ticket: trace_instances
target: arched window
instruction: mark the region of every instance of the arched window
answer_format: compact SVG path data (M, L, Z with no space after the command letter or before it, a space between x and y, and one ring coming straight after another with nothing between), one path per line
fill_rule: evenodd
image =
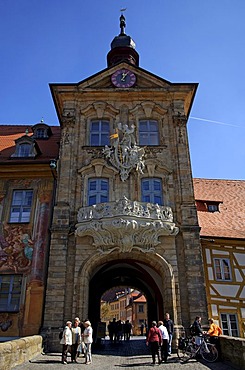
M159 145L159 133L158 122L155 120L140 120L139 123L139 144L142 145Z
M90 127L90 146L102 146L109 145L109 140L110 128L109 121L99 120L95 120L97 121L92 121Z
M158 178L143 178L141 182L141 194L142 202L147 202L156 204L163 205L162 181L162 180Z
M18 145L17 154L18 157L29 157L31 153L32 155L32 150L33 146L31 144L27 143L23 143Z
M109 201L109 183L108 179L104 178L90 178L88 182L88 206L100 203L104 203Z

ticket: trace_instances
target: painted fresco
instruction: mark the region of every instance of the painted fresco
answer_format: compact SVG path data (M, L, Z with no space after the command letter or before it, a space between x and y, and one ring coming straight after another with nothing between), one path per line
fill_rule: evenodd
M0 272L28 273L30 272L31 268L33 252L33 242L30 237L29 232L22 227L18 226L3 225L3 235L0 235Z

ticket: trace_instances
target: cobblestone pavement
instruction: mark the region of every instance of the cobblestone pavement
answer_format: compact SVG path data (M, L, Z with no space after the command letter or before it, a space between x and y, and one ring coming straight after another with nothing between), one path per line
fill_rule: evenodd
M15 370L56 370L64 369L80 370L83 368L87 368L91 370L97 369L102 370L108 370L112 369L116 370L129 368L137 370L148 370L153 367L171 370L181 369L184 370L231 370L234 368L229 365L221 362L211 363L204 362L203 360L198 361L192 360L187 363L183 364L179 362L177 355L174 354L168 358L168 362L156 366L151 365L151 356L148 348L145 344L145 339L141 337L134 337L128 342L123 342L112 344L107 340L104 343L100 348L93 348L92 353L92 364L85 366L83 357L78 357L78 363L75 364L70 362L70 357L68 357L68 364L64 366L61 362L61 353L52 353L40 355L29 362L14 367Z

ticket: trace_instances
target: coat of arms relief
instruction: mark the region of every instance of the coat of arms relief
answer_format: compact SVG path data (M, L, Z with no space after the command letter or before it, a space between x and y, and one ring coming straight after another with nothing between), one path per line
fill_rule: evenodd
M137 147L134 133L135 129L135 125L128 126L128 124L119 122L117 125L116 133L111 135L112 145L111 147L106 145L103 152L113 166L119 170L121 180L124 181L127 179L132 169L135 168L138 172L142 174L145 167L144 158L145 153L145 149L138 146Z

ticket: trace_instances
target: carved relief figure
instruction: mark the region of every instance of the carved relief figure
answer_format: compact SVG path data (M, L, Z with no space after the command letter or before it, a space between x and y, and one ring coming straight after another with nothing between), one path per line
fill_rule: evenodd
M114 139L112 143L112 147L105 146L103 153L110 161L120 172L120 176L122 181L124 181L128 178L130 171L134 168L142 174L145 166L143 158L145 153L144 148L137 147L134 135L135 125L133 125L130 127L126 124L118 123L117 128L117 133L110 136Z

